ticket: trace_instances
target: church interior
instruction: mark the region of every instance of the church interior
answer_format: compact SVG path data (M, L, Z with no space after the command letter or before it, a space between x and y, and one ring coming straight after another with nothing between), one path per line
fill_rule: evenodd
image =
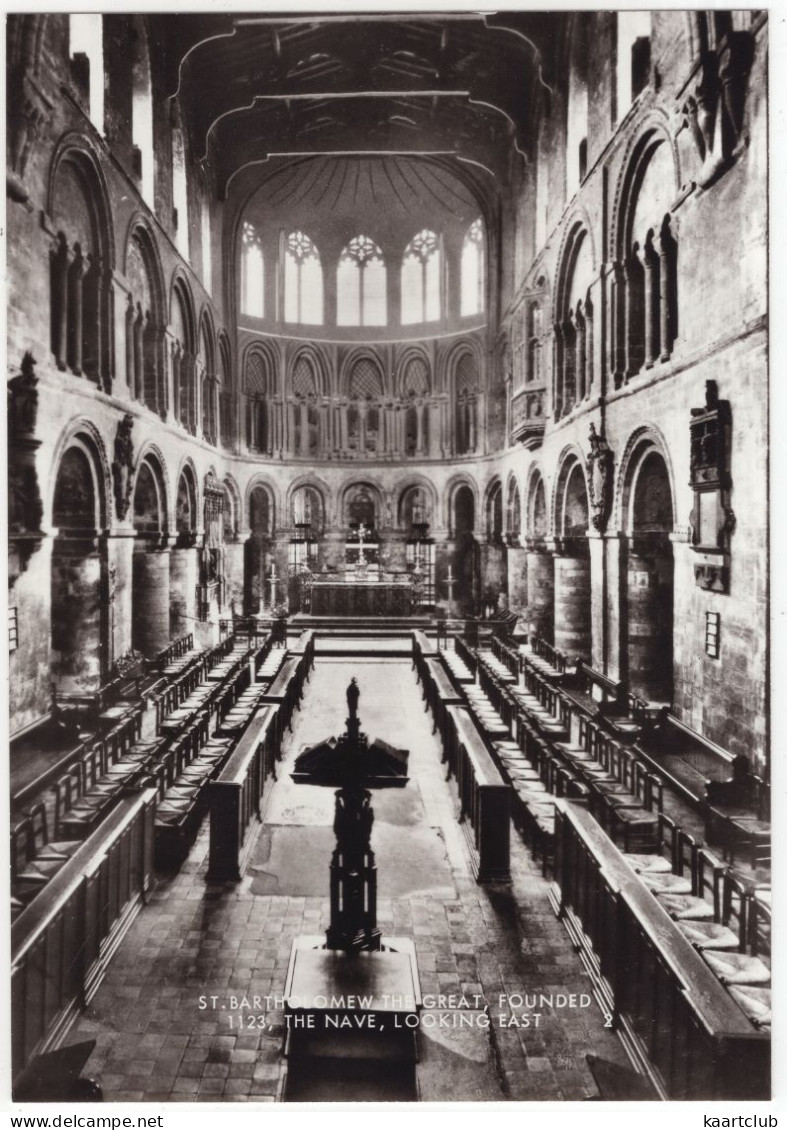
M13 14L7 20L8 482L12 1073L15 1100L213 1102L768 1099L771 1089L767 266L767 11Z

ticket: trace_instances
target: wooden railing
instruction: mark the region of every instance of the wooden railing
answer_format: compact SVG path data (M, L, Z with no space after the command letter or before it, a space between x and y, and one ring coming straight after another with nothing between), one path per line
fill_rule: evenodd
M152 877L156 793L148 789L120 800L116 808L58 872L41 893L12 925L12 1038L13 1078L17 1078L32 1057L56 1048L79 1010L89 1003L104 974L111 955L145 899Z
M510 788L501 777L467 708L451 705L446 707L447 721L447 749L449 774L455 777L458 790L460 822L466 817L472 829L473 866L478 882L498 881L510 882L510 839L511 795Z
M209 881L238 881L242 875L251 838L250 834L254 821L261 818L261 803L268 775L275 777L276 748L275 743L277 706L264 706L259 710L246 729L218 777L209 783L208 790L210 813Z
M520 652L515 648L507 644L497 636L493 636L491 642L491 649L492 653L500 663L504 665L513 676L517 677L522 669L523 665L523 658Z
M441 658L437 655L432 656L418 657L416 665L419 681L422 685L424 698L426 703L425 710L431 709L433 716L433 733L440 731L443 748L443 762L447 759L447 750L449 735L447 710L448 706L455 705L459 706L466 705L466 700L460 689L454 683L450 674L443 665Z
M738 1100L759 1098L769 1093L769 1038L755 1029L716 976L586 810L558 801L556 809L555 877L559 892L559 909L577 946L583 951L596 989L643 1069L664 1098L690 1100Z
M460 636L454 636L454 645L456 653L462 660L475 677L478 664L478 659L476 649L478 645L477 639L475 645L470 645L466 640Z
M193 649L193 634L190 633L172 642L160 652L150 661L150 665L153 669L158 671L162 670L178 659Z
M534 653L538 657L561 674L565 673L569 664L566 656L547 642L539 637L533 637L531 641L531 646Z

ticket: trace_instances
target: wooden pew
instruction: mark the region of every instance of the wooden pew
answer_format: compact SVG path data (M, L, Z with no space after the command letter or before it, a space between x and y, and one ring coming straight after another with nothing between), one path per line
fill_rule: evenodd
M275 724L275 747L277 760L281 758L281 749L285 731L292 728L291 724L294 711L300 704L307 662L305 655L292 655L288 654L276 677L267 690L261 697L261 703L278 707Z
M423 684L426 709L432 710L434 720L433 733L440 732L443 749L443 761L447 760L447 751L449 733L447 710L449 706L467 705L461 692L454 684L449 674L444 667L438 655L424 658L421 680Z
M53 878L44 892L15 919L11 930L12 1054L15 1081L33 1057L56 1049L77 1013L89 1003L102 980L112 955L145 899L152 883L155 803L155 790L147 789L122 799L99 829L90 835Z
M470 843L474 871L478 882L510 882L510 846L511 790L501 776L467 708L463 706L446 706L448 738L448 756L449 774L455 777L458 789L460 822L467 818L474 833Z
M275 776L276 749L275 744L277 706L265 706L258 710L216 779L208 784L210 814L209 881L238 881L242 876L252 838L250 834L254 821L261 818L261 802L268 776Z
M562 801L556 801L555 907L582 953L597 992L620 1029L630 1052L663 1098L689 1100L740 1100L762 1098L769 1096L769 1041L746 1017L707 964L586 810Z

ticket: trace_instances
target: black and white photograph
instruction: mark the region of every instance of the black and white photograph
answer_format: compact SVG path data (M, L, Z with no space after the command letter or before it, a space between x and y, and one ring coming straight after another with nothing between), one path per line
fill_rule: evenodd
M0 997L10 998L9 1109L68 1113L71 1104L131 1104L132 1124L164 1126L180 1104L441 1104L588 1104L682 1102L733 1114L771 1099L771 595L770 534L768 9L245 9L211 6L6 12L7 672L10 961Z

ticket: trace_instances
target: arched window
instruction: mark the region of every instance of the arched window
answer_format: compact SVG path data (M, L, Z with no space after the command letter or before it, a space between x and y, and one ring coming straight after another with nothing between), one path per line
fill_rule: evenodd
M387 324L387 273L381 249L368 237L359 234L344 248L340 255L337 270L337 324L349 326L379 326Z
M484 309L485 247L482 219L478 217L469 227L463 241L461 263L461 316L481 315Z
M203 322L199 344L199 360L202 371L202 385L203 435L212 445L217 443L217 381L216 377L214 344L206 322Z
M202 279L204 287L208 294L212 294L212 251L210 206L207 199L203 199L201 209L201 240L202 262Z
M411 240L404 252L401 271L401 324L412 324L439 320L441 316L441 254L440 243L435 232L424 229Z
M631 11L617 12L617 59L616 72L617 122L621 121L634 101L647 83L650 64L651 11Z
M250 450L262 452L268 454L272 451L271 421L268 401L273 392L273 378L267 356L255 350L247 356L245 371L245 391L247 399L247 440Z
M172 356L173 387L175 398L175 413L177 421L193 435L196 431L196 415L195 362L192 325L188 304L179 284L173 295L171 314L171 328L173 337Z
M477 441L477 410L478 376L476 360L471 352L463 352L457 361L454 378L454 454L468 454L476 451Z
M323 285L322 268L319 253L313 241L299 229L286 238L284 276L284 320L291 323L315 325L323 325Z
M233 448L234 442L232 416L232 404L231 375L229 346L225 337L220 341L219 356L218 383L218 434L220 443L227 448Z
M189 260L190 255L189 244L188 217L188 190L186 174L186 158L183 131L179 128L174 128L172 132L172 184L176 246L184 259Z
M126 275L131 288L126 309L126 375L131 395L145 403L151 409L163 412L165 407L163 390L158 374L163 366L159 357L157 313L151 276L152 270L148 241L138 232L134 232L129 242L126 261Z
M254 226L249 221L244 221L241 234L241 313L258 318L264 317L264 262L261 237Z
M618 386L642 370L670 357L678 334L678 247L671 223L671 201L676 181L671 146L657 134L645 139L628 175L628 194L620 226L620 266L616 272L613 308L613 334L616 344L616 366L615 381Z
M498 544L502 541L503 531L503 495L502 484L498 481L493 486L488 495L486 511L487 539L492 544Z
M154 165L152 88L147 34L142 19L138 18L135 22L133 46L132 79L132 135L135 152L134 156L135 164L134 172L139 184L141 195L150 208L154 209Z
M89 117L95 128L102 134L104 133L104 63L103 40L103 18L101 14L87 13L69 15L69 51L71 62L72 76L77 89L86 94Z
M507 504L507 533L510 541L515 544L519 542L521 531L521 502L519 488L515 480L509 481Z

